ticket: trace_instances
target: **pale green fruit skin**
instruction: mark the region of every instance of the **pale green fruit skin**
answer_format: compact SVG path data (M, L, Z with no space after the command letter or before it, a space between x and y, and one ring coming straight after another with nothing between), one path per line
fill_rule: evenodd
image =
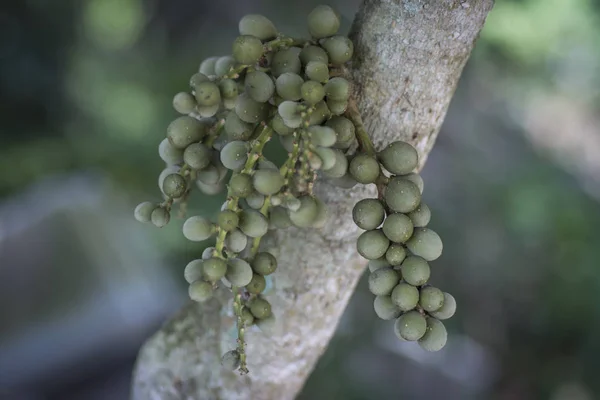
M236 212L232 210L223 210L218 214L217 219L218 224L220 228L228 232L236 229L239 223L239 218Z
M424 310L428 312L433 312L441 309L444 303L444 296L443 292L439 289L435 287L431 286L426 286L421 288L420 292L419 303Z
M184 236L191 241L203 241L207 239L214 234L214 227L212 223L205 218L201 216L192 216L185 221L182 228Z
M325 101L321 101L314 106L315 109L309 118L309 125L320 125L331 116L331 113L327 106Z
M384 256L389 246L390 242L381 230L370 230L362 233L357 240L357 250L361 256L367 259L372 260L380 258Z
M248 174L234 174L229 183L229 190L230 196L239 197L244 198L249 195L253 192L252 179Z
M358 182L363 184L367 184L374 183L378 177L380 172L379 164L375 158L366 154L359 154L351 160L348 170L354 179Z
M424 182L422 178L419 174L415 173L408 173L410 174L402 175L401 178L406 179L416 184L419 189L419 190L422 195L424 188Z
M209 281L214 282L224 277L227 271L227 264L224 260L216 258L211 258L207 260L204 260L203 265L203 274L205 278Z
M225 277L232 285L238 287L242 287L247 285L251 282L253 274L250 266L245 260L237 258L233 258L228 260L227 264L227 271Z
M345 113L348 107L348 101L340 101L329 99L328 99L326 103L332 114L335 115L339 116Z
M211 158L211 153L210 149L203 144L199 143L193 143L186 147L183 153L183 161L193 169L199 170L204 168L208 166L210 162Z
M387 320L391 320L399 317L401 310L394 304L393 304L390 296L376 296L374 302L374 308L375 312L380 319Z
M238 85L234 80L230 79L223 79L218 84L221 96L224 100L235 100L239 94L239 90Z
M246 197L245 199L246 203L249 207L253 209L258 210L264 205L265 200L265 196L257 192L253 192L253 193Z
M240 217L239 228L244 234L252 238L261 237L265 235L268 230L268 221L264 215L259 212L255 210L243 210L238 217Z
M444 299L442 307L436 311L430 312L430 315L440 320L445 320L451 318L455 314L456 310L456 300L451 294L444 292Z
M221 151L220 157L221 161L225 167L231 170L238 172L242 170L247 160L248 154L248 146L247 142L239 141L233 141L226 144Z
M187 283L190 284L201 279L203 275L203 259L197 259L189 262L186 266L184 270L184 277Z
M183 149L192 143L200 141L206 135L206 129L205 125L193 117L187 116L181 116L171 122L167 128L167 137L170 143L176 148Z
M408 256L401 265L401 270L403 279L408 283L414 286L421 286L425 284L429 279L430 275L430 268L426 260L420 257L414 256Z
M258 274L265 276L272 274L276 270L277 266L277 262L275 257L271 253L267 252L259 252L255 257L251 263L253 270Z
M390 173L398 175L405 175L410 173L418 166L418 154L415 148L411 145L405 142L399 141L391 143L382 150L378 154L380 160L385 169L389 171Z
M315 220L317 216L318 210L317 204L314 198L308 195L304 195L299 198L300 202L300 208L296 211L290 211L289 215L292 222L296 227L305 228L310 227Z
M324 5L317 5L309 14L307 19L308 25L308 29L312 37L317 39L324 38L335 35L339 29L340 25L340 20L339 16L330 6Z
M424 227L428 225L430 221L431 217L431 212L429 208L425 203L421 202L419 206L414 210L407 215L411 220L415 228Z
M277 229L284 229L288 228L293 225L289 217L287 210L283 207L279 206L276 206L271 208L269 216L271 225Z
M190 284L188 288L189 297L193 300L197 302L205 302L213 297L213 288L211 284L202 280L198 280Z
M256 37L248 35L241 35L235 39L232 48L232 53L234 60L241 64L248 65L256 63L263 55L263 49L261 41Z
M215 247L211 246L206 248L205 248L201 256L202 260L211 259L215 250Z
M305 72L308 78L312 80L320 83L324 83L328 81L329 77L329 70L327 64L323 62L317 61L311 61L306 65Z
M343 152L337 149L332 149L335 153L335 162L333 167L323 171L323 175L330 178L341 178L345 175L348 170L348 161L346 157Z
M405 249L401 244L392 243L386 252L385 258L387 262L391 265L396 266L401 264L405 259L407 254Z
M235 105L235 111L237 115L241 120L245 122L254 124L259 122L263 120L267 117L269 111L269 107L267 103L258 102L253 99L246 93L242 93L237 97Z
M425 334L427 327L426 319L418 311L411 311L402 315L396 320L394 328L396 335L404 340L413 341L419 340Z
M310 133L310 139L312 143L316 146L326 147L330 147L334 145L337 137L335 132L332 128L325 126L320 125L316 125L308 128L308 132Z
M293 128L291 128L286 125L281 115L277 114L272 118L271 125L273 129L273 130L281 136L290 136L291 138L291 134L296 130Z
M271 98L275 91L275 85L271 78L265 73L261 71L255 71L247 74L245 81L245 92L255 101L263 103L267 101Z
M329 80L324 86L324 90L328 100L339 101L348 101L350 94L350 83L345 78L339 77L334 77Z
M250 306L250 310L254 317L260 319L265 319L271 315L271 305L264 299L258 297L251 301Z
M303 65L307 65L312 61L322 62L327 65L329 61L329 58L325 50L319 46L309 45L311 46L304 47L301 51L299 56Z
M234 110L227 114L225 121L224 129L228 139L232 141L242 140L243 141L248 140L252 135L253 130L253 126L249 123L242 121L237 115Z
M224 187L223 183L221 182L214 184L207 184L197 179L196 184L197 186L202 193L208 195L214 195L218 194L223 191Z
M277 78L282 74L287 72L291 72L299 75L301 72L301 64L300 59L298 55L295 50L289 49L284 49L286 50L281 50L274 54L273 59L271 65L271 72L273 76Z
M205 82L210 81L210 80L206 74L200 72L195 74L190 78L189 84L191 88L195 90L195 87L203 82Z
M255 294L259 294L263 292L266 287L266 281L264 277L262 275L258 274L254 274L251 281L246 285L246 289L247 289L249 293Z
M419 301L419 290L415 287L403 282L401 282L393 288L391 295L391 300L402 312L406 312L414 309L417 305Z
M385 210L379 199L370 198L363 199L356 203L352 211L353 222L360 228L366 230L372 230L378 228L384 220L385 216Z
M187 185L186 180L182 176L176 173L166 176L163 182L162 189L163 193L170 197L174 198L178 198L184 195L187 189Z
M347 118L340 116L335 116L326 121L325 125L333 128L336 133L337 137L337 143L345 143L354 139L355 137L355 128L353 123Z
M254 322L254 317L248 308L244 307L242 310L241 315L244 326L249 326L253 324Z
M195 87L195 97L199 107L212 107L219 104L221 100L220 92L219 87L215 83L210 81L206 81L199 84Z
M380 258L382 259L370 260L368 263L368 267L370 272L373 272L379 269L384 268L390 268L391 266L384 258Z
M215 63L214 69L215 75L219 76L223 76L227 74L231 68L235 65L235 59L231 56L224 56L218 58Z
M151 220L152 224L159 228L161 228L165 226L169 223L170 219L170 214L166 209L159 207L157 207L152 211L151 216Z
M295 101L300 100L302 96L301 89L304 82L303 78L299 75L291 72L287 72L280 75L276 80L275 85L277 93L283 100L291 101Z
M226 248L233 252L238 253L242 251L246 248L248 242L248 238L242 231L238 229L234 229L227 234L225 238L225 244Z
M378 296L386 296L391 294L393 289L397 285L399 281L399 277L398 272L389 267L385 267L376 270L371 273L368 280L370 292Z
M398 213L393 213L395 214L388 215L383 224L382 229L387 238L396 243L403 243L410 239L413 233L414 229L413 224L410 218L404 214Z
M280 191L284 183L284 179L281 175L278 170L264 169L266 170L258 170L254 173L253 178L254 189L259 193L266 196L275 194Z
M327 205L323 201L318 198L314 198L317 204L317 215L311 225L311 228L320 229L325 227L329 221L329 211Z
M183 153L184 153L183 149L177 148L171 144L167 138L164 138L159 145L159 155L162 160L168 165L179 164L183 162Z
M420 193L418 187L413 183L407 180L397 177L393 177L388 183L384 192L384 198L387 204L393 211L403 213L408 213L416 209L420 203L421 199Z
M213 56L215 57L210 57L202 61L199 67L199 72L203 74L208 76L211 75L215 75L215 69L216 63L219 58L220 57Z
M329 148L323 147L316 147L315 152L319 157L321 159L322 163L321 169L326 171L334 167L337 160L335 150Z
M240 35L247 35L254 36L263 41L275 38L277 35L277 30L273 22L263 15L255 14L249 14L242 17L238 25Z
M354 47L352 41L346 37L342 36L335 36L328 38L321 41L321 45L326 51L329 57L329 63L336 65L340 65L345 63L351 59L353 55Z
M135 207L134 214L134 218L138 221L143 223L147 223L151 221L151 215L153 211L157 206L151 202L142 202Z
M325 95L325 90L322 84L316 81L310 80L303 83L301 87L301 91L302 97L307 104L311 105L315 105L321 101L322 101Z
M196 103L195 98L190 93L184 92L179 92L174 96L173 101L173 108L178 112L182 114L188 114L195 110Z
M447 331L443 323L435 318L429 317L427 320L427 325L425 334L421 338L418 343L419 343L420 347L427 351L433 352L441 350L445 345L447 341Z
M407 241L406 245L409 250L414 254L421 257L427 261L431 261L435 260L441 256L443 249L442 241L436 232L427 228L417 228L414 232L410 240Z
M223 367L229 370L236 370L239 368L240 364L240 356L237 350L231 350L224 354L222 358L221 363Z

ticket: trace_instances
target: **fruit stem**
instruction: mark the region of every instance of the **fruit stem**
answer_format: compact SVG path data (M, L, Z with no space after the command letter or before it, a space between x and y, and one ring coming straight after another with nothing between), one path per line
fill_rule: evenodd
M245 345L246 345L244 337L245 328L242 313L243 306L240 292L242 288L232 286L232 292L235 293L233 307L234 313L236 317L237 329L238 333L237 346L237 350L240 357L240 364L239 369L241 375L245 375L249 372L246 362Z
M219 136L224 127L225 122L225 118L220 118L210 129L209 135L208 137L204 144L211 149L215 141Z
M253 239L253 241L252 246L250 252L249 258L250 260L254 259L254 258L258 252L261 240L262 237L257 237ZM267 217L271 204L271 197L270 195L265 198L265 199L264 203L260 210L259 210L261 214Z
M351 98L348 102L348 106L345 113L346 117L352 121L355 126L356 132L356 137L360 148L366 153L372 156L376 156L376 151L372 142L368 134L365 129L355 100Z

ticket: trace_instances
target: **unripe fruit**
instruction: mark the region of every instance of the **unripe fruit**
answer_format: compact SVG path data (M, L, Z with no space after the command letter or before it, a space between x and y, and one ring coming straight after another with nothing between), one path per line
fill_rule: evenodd
M197 259L189 262L186 266L184 270L184 277L186 281L190 284L201 279L203 275L203 265L204 259Z
M273 22L263 15L255 14L244 15L238 25L240 35L248 35L256 37L263 41L275 38L277 35L277 30Z
M417 305L419 301L419 290L415 287L403 282L401 282L393 288L391 295L391 300L402 312L406 312L414 309Z
M233 141L226 144L221 151L220 155L220 159L222 163L225 167L234 171L241 171L246 163L248 156L248 143L241 141Z
M396 320L394 328L396 334L399 338L410 341L416 341L423 337L427 328L427 323L425 318L418 311L411 311L402 315Z
M165 177L162 187L163 192L168 196L174 198L178 198L184 195L187 189L187 185L186 180L182 176L177 173L173 173Z
M252 294L259 294L263 292L266 287L266 282L265 278L261 275L257 274L254 274L251 281L246 286L247 291Z
M280 191L284 183L284 179L281 175L278 170L265 169L255 171L253 178L254 189L259 193L266 196L275 194Z
M263 47L260 39L256 37L248 35L241 35L235 39L232 48L232 53L233 57L238 63L247 65L254 64L259 61L263 54Z
M418 166L418 154L414 147L406 142L396 141L388 145L382 150L378 154L380 160L385 169L393 174L402 175L411 173Z
M190 93L184 92L180 92L175 95L173 99L173 106L176 111L182 114L188 114L192 112L196 106L196 102L194 98Z
M232 258L227 261L227 271L225 277L232 285L238 287L242 287L247 285L251 282L253 274L250 266L245 260L237 258Z
M424 310L428 312L433 312L441 309L444 303L444 296L443 292L439 289L435 287L431 286L425 286L420 289L419 303Z
M311 46L304 47L300 52L299 56L303 65L308 65L312 61L319 62L323 63L327 65L329 61L328 55L324 49L319 46L309 45Z
M412 236L414 228L412 222L409 217L403 214L399 213L395 213L387 216L382 227L382 229L387 238L394 242L399 243L403 243L407 241Z
M276 270L277 266L277 261L275 257L271 253L267 252L258 252L254 258L251 263L253 270L258 274L265 276L272 274Z
M323 38L335 35L339 29L340 25L340 19L338 15L330 6L324 5L320 5L311 11L307 18L309 31L312 36L317 39Z
M424 188L424 183L422 178L419 174L415 173L409 173L411 174L402 175L401 178L408 180L416 184L419 189L419 190L422 195Z
M414 286L421 286L425 284L428 280L430 276L430 269L429 265L423 258L415 256L408 256L401 265L401 270L403 279L408 283Z
M231 350L224 354L222 358L221 363L223 367L229 370L236 370L239 368L240 364L240 356L238 351L236 350Z
M165 209L161 207L157 207L152 211L151 216L151 220L152 224L159 228L161 228L167 225L170 220L170 213Z
M277 133L281 136L291 136L291 134L296 130L293 128L291 128L286 125L281 115L277 114L272 118L271 123L271 125L274 131ZM293 136L292 139L293 141Z
M231 68L235 66L235 59L231 56L224 56L219 58L218 58L215 63L215 75L220 76L226 75L230 70Z
M244 307L241 312L241 315L244 326L249 326L253 324L254 322L254 317L248 308Z
M372 230L361 233L357 241L357 250L362 257L371 260L381 258L386 252L389 246L390 242L381 230Z
M290 221L289 215L286 209L280 206L276 206L271 209L269 215L270 223L274 228L279 229L285 229L293 225L291 219Z
M213 75L215 75L215 69L216 63L219 58L219 57L214 56L216 57L210 57L202 61L199 67L199 72L203 74L208 76Z
M392 303L390 296L376 296L374 302L374 309L378 317L384 320L391 320L399 317L401 313L400 309L396 305Z
M303 110L303 106L299 103L291 101L283 101L278 107L278 113L282 118L286 126L292 128L296 128L300 126L302 122L302 118L301 111Z
M349 165L349 172L356 181L360 183L367 184L374 183L379 175L380 171L379 164L375 158L366 154L360 154L353 158Z
M253 129L253 125L249 123L242 121L237 115L235 111L232 111L227 114L225 121L224 129L228 139L231 141L241 140L244 141L248 140L252 135Z
M306 65L305 72L306 76L313 81L324 83L329 80L329 70L327 64L323 62L319 61L311 61Z
M221 96L224 100L235 100L239 94L238 83L231 79L224 79L219 82L219 88Z
M242 93L237 97L235 107L235 111L238 117L243 121L249 123L257 123L264 120L268 116L269 108L268 103L264 103L258 102L254 100L246 93Z
M227 271L227 264L224 259L216 258L212 258L203 261L203 272L204 276L208 281L215 282L219 280L224 277Z
M240 214L239 229L246 235L252 238L261 237L265 235L268 229L268 221L264 215L259 212L255 210L243 210Z
M301 87L301 94L303 99L306 103L310 105L314 105L318 103L323 99L325 95L325 91L323 85L316 81L310 80L303 83Z
M201 280L197 280L188 286L188 291L189 297L193 300L197 302L204 302L212 298L213 294L213 288L211 284L207 282Z
M334 149L323 147L316 147L315 152L320 158L322 163L321 168L324 171L330 170L334 167L337 160L336 153Z
M289 215L292 222L296 227L305 228L310 227L315 220L318 210L317 204L315 200L312 196L308 195L304 195L299 198L301 204L297 211L290 211Z
M351 59L353 55L354 47L352 42L349 38L342 36L335 36L328 38L321 41L321 45L326 51L329 57L329 62L335 65L339 65L343 64Z
M311 223L311 228L320 229L324 227L329 221L329 209L325 203L318 198L314 198L317 204L317 214L312 224Z
M373 272L379 269L384 268L388 268L392 266L383 258L379 258L381 259L371 260L368 263L368 267L370 272Z
M430 313L432 316L440 320L445 320L451 318L455 314L456 308L456 299L450 294L445 292L443 293L444 297L443 304L441 308L437 310Z
M208 76L203 73L200 72L195 74L190 78L189 84L190 86L193 90L201 83L210 81L210 77L209 79Z
M385 267L376 270L369 275L368 284L369 282L369 289L375 296L384 295L386 296L391 294L393 289L397 285L399 281L399 277L398 272L393 269L389 267Z
M411 212L407 214L413 223L413 227L425 227L430 222L431 214L429 207L425 203L421 202L417 208Z
M365 230L373 230L380 226L383 221L384 221L385 213L384 207L378 199L362 199L356 203L352 211L352 216L353 220L358 227Z
M276 80L275 85L277 93L283 100L294 101L300 100L302 96L301 92L301 88L304 82L301 76L295 73L287 72L280 75Z
M271 65L271 72L273 76L277 78L282 74L287 72L291 72L297 74L301 74L301 63L297 51L292 48L281 50L274 54L273 59Z
M214 195L218 194L223 191L224 187L223 183L219 182L215 184L206 184L199 180L196 183L196 184L199 190L203 193L207 195Z
M201 216L192 216L185 221L183 225L183 233L186 238L191 241L203 241L209 238L214 232L214 227L212 223L205 218Z
M348 107L348 101L339 101L328 99L327 100L327 106L333 115L341 115L345 113Z
M245 82L245 92L255 101L264 103L272 97L275 91L275 85L271 77L264 72L260 71L253 71L246 75Z
M328 100L341 101L348 101L350 94L350 85L348 81L344 78L340 77L334 77L327 82L324 87L325 92Z
M223 210L218 214L217 219L217 223L220 228L228 232L233 230L237 228L239 222L239 218L236 212L232 210Z
M247 205L251 208L256 210L260 210L264 204L265 200L265 196L255 191L252 193L244 199Z
M337 137L337 143L345 143L355 139L355 128L353 123L348 119L344 117L338 116L334 116L326 122L326 126L333 128L336 133Z
M386 252L385 257L386 261L390 264L394 266L399 265L403 262L406 257L406 251L404 247L400 244L392 243Z
M183 161L183 150L172 145L167 138L164 138L159 145L158 152L161 159L168 165L181 164Z
M246 247L248 242L248 238L240 229L235 229L229 232L228 232L225 238L225 247L231 251L237 253L243 251Z
M325 101L321 101L314 106L314 110L309 117L309 125L320 125L330 117L332 113L328 109Z
M433 352L441 350L445 345L447 341L447 331L443 323L435 318L429 317L427 320L427 326L425 334L421 338L418 343L424 350Z
M250 306L250 310L254 317L261 319L268 318L271 314L271 307L270 303L266 300L262 298L258 297L251 301Z
M243 198L249 195L253 192L252 179L248 174L236 174L231 177L229 184L229 191L231 196L239 197Z
M193 169L199 170L207 167L210 163L211 157L211 153L210 149L201 143L193 143L186 147L183 153L183 161Z
M442 253L443 247L442 241L436 232L427 228L419 228L414 231L412 238L406 243L407 248L415 255L419 256L428 261L432 261L440 257Z
M151 202L142 202L136 206L134 212L134 216L137 221L144 223L151 222L151 215L153 211L157 206Z
M408 213L416 209L421 201L420 193L417 186L413 183L407 180L397 177L393 177L388 183L385 189L384 196L387 205L395 212Z
M206 126L195 118L188 116L182 116L172 121L167 129L167 137L170 143L175 147L180 149L184 149L192 143L200 141L206 135Z
M345 175L348 170L348 161L346 157L343 152L337 149L333 149L335 156L335 161L334 165L330 168L323 171L323 175L324 175L330 178L341 178Z
M334 145L337 137L335 131L331 128L326 126L318 125L308 127L308 131L310 134L310 140L315 146L330 147Z
M213 82L208 81L198 84L195 88L195 97L197 102L200 107L208 107L217 105L220 103L221 99L219 87Z

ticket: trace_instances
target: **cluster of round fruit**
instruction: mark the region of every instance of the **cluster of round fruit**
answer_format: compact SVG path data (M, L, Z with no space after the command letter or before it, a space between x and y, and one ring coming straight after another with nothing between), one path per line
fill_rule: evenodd
M396 319L394 332L402 340L417 341L427 351L438 351L446 344L447 332L441 320L449 318L454 314L457 305L453 296L427 284L430 276L429 262L438 258L442 252L442 243L437 233L427 227L431 216L428 206L421 201L423 181L419 174L411 173L418 165L418 153L410 144L399 141L390 144L376 155L360 154L351 161L349 172L358 181L364 183L377 183L380 197L360 200L353 209L353 219L358 227L365 230L358 238L357 249L360 254L369 260L369 289L375 295L374 308L377 315L384 320ZM382 173L381 166L392 175L388 177Z

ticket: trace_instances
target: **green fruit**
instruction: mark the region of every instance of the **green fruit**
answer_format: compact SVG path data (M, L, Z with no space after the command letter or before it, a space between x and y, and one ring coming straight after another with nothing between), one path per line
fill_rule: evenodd
M360 183L367 184L374 183L378 177L380 172L379 164L375 158L375 157L365 154L359 154L351 160L348 171L355 180Z
M385 255L390 243L389 241L380 229L376 230L370 230L362 233L357 240L357 250L362 257L371 260L380 258Z
M236 350L231 350L224 354L222 358L221 363L223 367L229 370L233 370L233 371L238 369L240 365L240 355L238 351Z
M252 135L253 131L253 125L250 124L241 120L234 111L230 111L227 115L225 119L224 129L226 134L229 141L245 141L249 139Z
M351 59L353 55L354 47L352 42L349 38L342 36L335 36L328 38L321 41L321 45L326 51L329 57L329 62L334 65L340 65L345 63Z
M305 68L305 73L308 78L313 81L324 83L329 80L329 70L327 64L323 62L319 61L310 61Z
M445 292L443 293L444 297L443 304L441 308L437 310L430 313L432 316L440 320L445 320L451 318L455 314L456 310L456 301L454 297L448 293Z
M215 63L215 75L220 76L222 76L227 75L231 68L235 66L235 59L231 56L225 56L218 58Z
M156 226L156 227L161 228L165 226L169 223L170 219L170 212L165 209L161 207L157 207L152 211L151 216L151 223Z
M273 76L277 78L284 73L289 72L294 73L299 75L301 72L301 64L299 56L299 53L291 48L287 49L281 50L274 54L271 64L271 72Z
M443 292L439 289L435 287L431 286L425 286L420 289L420 293L419 304L425 311L430 312L436 311L440 309L443 305L444 301L444 296Z
M214 225L209 221L205 218L201 216L192 216L185 221L183 225L183 233L186 238L191 241L203 241L207 239L214 234Z
M159 174L158 180L158 184L160 191L164 190L162 189L165 178L171 174L175 173L179 173L180 167L176 165L173 165L166 168Z
M211 258L213 256L215 249L216 248L211 246L206 248L205 248L203 252L201 257L203 261L204 260Z
M427 321L427 326L425 334L421 338L418 343L419 343L420 347L427 351L433 352L441 350L445 345L447 341L447 331L443 323L435 318L428 317L426 323Z
M192 143L200 141L206 135L206 126L195 118L188 116L181 116L170 123L167 129L167 137L170 143L175 147L180 149L184 149Z
M254 64L259 61L263 54L263 46L260 39L256 37L248 35L242 35L237 37L233 43L232 52L233 57L238 63L246 65Z
M190 78L189 85L194 91L196 87L197 86L204 82L209 82L210 78L204 74L199 72L200 73L196 73Z
M426 331L427 325L426 319L418 311L409 311L398 318L395 323L394 327L395 333L399 338L410 341L416 341L423 337Z
M325 95L325 91L323 85L316 81L309 80L303 83L301 87L301 91L302 97L305 102L310 105L315 105L321 101L322 101Z
M390 296L376 296L374 302L374 309L377 315L381 319L386 320L390 320L398 318L401 313L400 309L394 304L393 304Z
M313 145L318 146L326 147L330 147L334 145L336 141L336 133L332 128L325 126L315 125L311 126L307 129L310 135L310 140Z
M322 164L321 165L321 169L325 171L332 169L334 167L337 160L336 151L332 149L324 147L316 147L315 152L321 160Z
M138 221L143 223L147 223L151 221L151 215L154 210L157 206L151 202L142 202L135 207L134 214L134 218Z
M250 310L245 307L244 307L241 312L241 316L244 326L249 326L253 324L254 322L254 317L250 311Z
M263 292L266 287L266 282L265 278L261 275L255 273L252 277L251 281L246 286L247 291L252 294L259 294Z
M275 91L275 85L269 75L261 71L253 71L246 75L245 82L245 92L254 100L258 102L266 102L271 98Z
M277 261L275 257L271 253L267 252L258 252L254 258L251 263L253 270L258 274L265 276L272 274L276 270L277 266Z
M251 14L243 16L238 25L240 35L248 35L256 37L263 41L269 40L275 38L277 35L277 30L272 22L265 16L257 14Z
M280 75L276 80L275 85L277 94L284 100L293 101L300 100L302 96L301 92L301 88L304 82L303 78L295 73L287 72Z
M312 224L311 223L311 228L318 229L324 228L329 221L329 210L327 206L323 201L316 197L315 196L315 200L317 204L317 214Z
M207 167L210 163L211 157L211 153L210 149L201 143L193 143L186 147L183 153L183 161L193 169L199 170Z
M202 61L202 62L199 67L199 72L208 76L213 75L215 75L215 69L216 63L219 58L220 57L210 57Z
M382 229L387 238L391 240L390 241L398 243L403 243L407 241L412 236L414 228L412 222L409 217L403 214L399 213L389 214L385 220Z
M413 235L409 241L407 241L406 245L409 251L411 251L414 255L419 256L428 261L432 261L440 257L442 253L443 247L442 241L436 232L427 228L419 228L414 231Z
M220 155L220 159L223 165L227 168L234 171L238 172L243 169L248 157L249 146L247 142L241 141L233 141L226 144L221 151Z
M408 256L401 265L401 270L403 279L408 283L414 286L421 286L425 284L428 280L430 276L430 269L429 265L423 258L415 256Z
M387 204L393 211L403 213L408 213L416 209L420 203L421 197L418 187L413 183L407 180L397 177L393 177L388 183L384 192L384 198Z
M269 302L262 298L258 297L250 302L250 310L254 317L261 319L268 318L271 314L271 306Z
M333 128L336 133L337 137L336 143L346 143L355 139L355 128L353 123L348 119L344 117L338 116L334 116L327 121L325 125Z
M198 106L196 109L197 112L201 117L206 118L213 117L217 113L220 108L220 103L210 106Z
M259 122L265 120L268 115L269 109L268 104L255 101L246 93L241 93L237 98L235 106L235 111L237 115L241 120L245 122L254 124Z
M291 128L286 125L282 117L278 114L277 114L275 115L274 115L271 121L271 125L274 131L280 135L283 136L287 136L292 134L295 130L294 128Z
M284 207L293 212L298 211L301 205L302 205L301 201L297 198L290 195L290 196L285 198L284 203Z
M327 106L333 115L341 115L345 113L347 109L348 105L348 101L339 101L328 99L326 103L327 103Z
M197 259L189 262L186 266L184 270L184 277L186 281L190 284L201 279L203 275L203 259Z
M306 155L306 159L311 170L316 171L322 168L322 163L323 165L321 158L316 154L311 152L307 152Z
M214 184L208 184L201 182L203 181L197 180L196 184L199 190L203 193L207 195L215 195L220 193L223 191L224 187L223 183L221 182Z
M245 198L246 204L251 208L257 210L261 209L264 204L265 200L265 196L255 191Z
M416 168L418 164L418 154L415 148L411 145L405 142L397 141L388 145L382 150L378 154L380 160L385 169L393 174L402 175L408 174Z
M421 194L423 193L424 185L423 179L422 178L419 174L415 173L409 173L411 174L402 175L401 177L414 183L417 185Z
M207 282L201 280L197 280L188 286L188 291L189 297L193 300L197 302L204 302L212 298L213 294L213 288L211 284Z
M335 162L332 168L322 171L324 175L330 178L341 178L345 175L348 170L348 161L346 157L343 152L337 149L333 149L335 153Z
M205 278L209 281L214 282L219 280L224 277L227 271L227 264L224 259L216 258L211 258L203 261L203 273Z
M269 214L270 225L276 229L285 229L292 226L292 222L289 217L288 213L286 209L280 206L272 207Z
M158 149L159 155L162 160L168 165L182 164L183 160L183 150L172 145L166 137L161 142Z
M383 258L379 258L381 259L371 260L368 263L368 267L370 272L373 272L379 269L384 268L388 268L392 266Z
M188 114L192 112L196 106L196 102L194 98L190 93L184 92L179 92L174 96L173 101L173 106L176 111L182 114Z
M220 228L227 232L229 232L237 228L239 222L239 218L236 212L232 210L226 210L220 211L217 217L217 223Z
M373 230L380 226L384 220L385 212L384 208L381 202L377 199L371 198L373 199L362 199L356 203L352 211L352 216L353 220L358 227L365 230Z
M394 266L399 265L403 262L406 257L406 251L404 247L400 244L392 243L386 252L385 257L388 263Z
M265 169L267 170L259 170L255 171L253 178L254 189L259 193L266 196L275 194L280 191L284 184L284 180L278 170Z
M184 195L187 189L186 179L176 172L165 177L162 187L163 192L168 196L174 198L178 198Z
M230 196L245 198L253 192L252 179L249 174L234 174L230 180L229 185L229 190Z
M340 77L334 77L327 82L324 87L325 93L328 99L328 100L341 101L348 101L350 94L350 85L348 81L344 78Z
M219 82L219 87L220 93L222 98L227 99L236 99L239 93L238 84L232 79L224 79Z
M380 268L372 272L369 276L368 282L369 286L369 290L375 295L380 296L386 296L391 294L394 287L398 284L399 280L399 276L397 272L393 269L389 267L383 267L385 268Z
M225 247L231 251L235 253L239 253L245 249L248 243L248 238L240 229L235 229L229 232L228 232L225 238Z
M320 125L331 116L331 112L328 109L325 101L321 101L315 105L313 111L309 117L309 125Z
M240 217L239 228L244 234L252 238L261 237L265 235L268 229L268 221L264 215L259 212L255 210L243 210L238 217Z
M407 214L410 219L415 227L425 227L430 222L431 214L429 207L425 203L421 202L417 208L411 212Z
M308 65L311 61L315 61L325 63L323 64L328 64L329 60L327 53L319 46L309 45L311 46L304 47L301 51L299 55L301 61L303 65Z
M302 117L301 113L303 110L303 106L299 103L291 101L283 101L278 107L278 113L282 118L285 125L291 128L296 128L300 126L302 122Z
M294 142L297 140L291 135L287 135L289 136L279 136L279 140L284 149L290 154L293 150Z
M339 29L340 25L340 20L339 16L330 6L324 5L319 5L311 11L308 17L308 28L311 36L317 39L323 38L335 35Z
M411 311L416 307L419 301L419 290L415 287L409 284L401 282L393 288L391 295L391 301L403 312Z
M231 286L242 287L248 285L251 281L253 276L252 269L248 263L244 260L239 258L233 258L228 260L227 264L227 271L224 277L233 285Z
M199 84L195 87L195 97L197 102L199 106L203 107L207 107L214 106L219 104L221 100L220 92L219 87L213 82L207 81Z
M290 211L289 216L292 222L296 227L305 228L310 227L315 220L317 216L318 210L317 204L314 197L310 195L304 195L299 197L300 203L300 207L295 211Z
M197 182L202 182L203 184L210 185L218 184L220 180L220 173L217 167L211 164L202 170L197 173Z

